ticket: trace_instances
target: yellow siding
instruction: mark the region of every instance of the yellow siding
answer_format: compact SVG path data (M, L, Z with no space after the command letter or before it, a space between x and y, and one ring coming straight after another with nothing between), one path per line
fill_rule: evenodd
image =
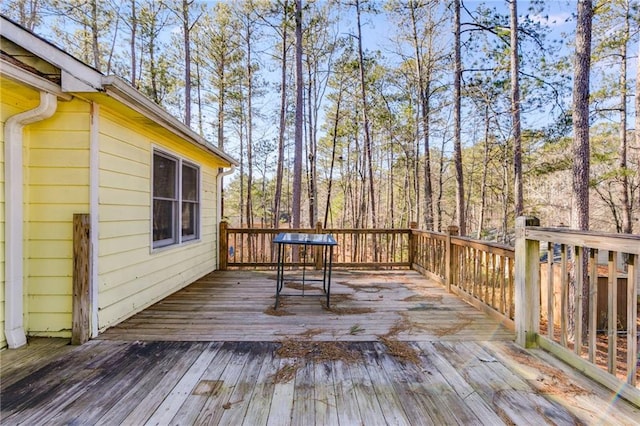
M118 114L103 107L100 115L99 194L99 259L98 263L99 327L102 331L174 292L214 269L217 262L216 251L216 174L218 165L211 156L191 145L177 139L173 140L144 128ZM153 251L151 247L151 189L152 151L154 146L196 164L200 167L202 185L201 192L201 239L197 241Z
M164 131L155 132L148 125L144 126L102 105L99 118L98 225L97 230L99 329L103 330L132 315L213 270L217 262L217 201L216 174L220 164L208 153ZM90 173L90 104L76 98L67 102L60 102L53 117L26 127L24 131L25 227L24 255L25 281L24 285L25 329L29 336L70 336L72 296L72 219L74 213L89 213ZM152 151L154 146L198 165L201 173L201 231L200 240L154 251L151 247L151 189ZM34 108L39 104L39 93L3 79L0 88L0 96L2 131L7 118L17 113ZM0 134L0 347L7 346L4 331L5 244L4 239L4 130Z
M5 123L8 118L16 114L33 108L39 104L39 96L37 92L30 90L24 88L14 82L0 77L0 348L6 347L7 343L5 333L5 224L5 179L4 154L5 148L4 133Z
M71 326L73 246L72 236L73 213L89 213L89 154L90 132L90 105L85 101L73 100L69 102L59 102L56 113L49 119L29 126L25 132L25 139L28 149L25 159L27 165L25 197L26 204L25 217L27 224L25 232L26 271L27 317L27 331L28 335L70 336Z
M37 312L30 312L30 321L36 324L43 324L42 329L28 331L28 336L43 337L59 337L70 338L70 333L68 330L69 326L72 322L72 317L71 313L51 312ZM61 301L69 300L67 295L65 298L61 298ZM46 306L44 310L49 310Z

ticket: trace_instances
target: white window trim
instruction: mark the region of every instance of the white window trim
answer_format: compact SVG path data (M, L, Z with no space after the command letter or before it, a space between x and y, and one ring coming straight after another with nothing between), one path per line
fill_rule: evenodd
M202 229L202 167L198 163L158 146L152 146L151 155L150 204L150 233L149 237L151 252L157 252L179 247L201 241ZM159 243L167 240L153 241L154 193L154 156L157 154L164 156L177 162L176 185L177 200L176 211L174 214L174 231L176 236L175 241L167 244L157 245ZM183 239L181 226L182 220L182 167L184 163L197 170L198 214L196 228L196 237Z

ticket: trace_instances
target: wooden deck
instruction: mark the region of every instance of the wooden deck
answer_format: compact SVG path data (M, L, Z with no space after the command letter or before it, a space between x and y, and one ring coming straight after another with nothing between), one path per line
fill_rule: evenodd
M640 411L540 350L524 351L512 343L513 333L415 272L341 272L335 275L331 310L324 309L317 297L292 297L285 299L284 316L273 315L274 273L259 272L224 272L210 275L78 348L60 339L32 339L25 349L0 351L1 424L125 424L316 425L541 424L638 424Z
M514 334L455 296L447 293L445 288L414 271L378 271L334 271L332 282L330 310L326 309L323 297L311 296L320 294L321 283L306 283L304 298L298 282L285 282L284 293L297 295L281 298L281 306L274 311L275 272L261 271L234 271L214 272L101 335L101 339L140 340L244 341L277 341L290 337L302 337L318 341L378 341L378 336L392 332L399 340L418 341L449 340L513 340Z

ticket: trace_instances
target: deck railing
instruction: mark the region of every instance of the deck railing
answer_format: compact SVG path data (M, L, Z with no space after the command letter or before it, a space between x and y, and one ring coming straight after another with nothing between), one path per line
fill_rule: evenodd
M640 262L640 236L575 231L559 228L540 228L536 219L518 218L516 248L457 236L457 227L451 227L444 233L408 229L324 229L319 225L311 229L261 229L229 228L223 223L220 230L220 268L275 268L276 254L272 241L278 232L332 233L338 242L334 257L334 266L367 269L396 268L415 269L445 285L447 289L515 330L518 343L524 346L541 346L636 404L640 404L638 385L638 314L637 310ZM295 260L289 249L285 254L285 265L306 265L319 268L320 259L312 249ZM585 282L588 287L588 301L583 301L581 289ZM598 266L598 252L608 260L606 267ZM616 269L617 259L624 259L624 271ZM598 302L598 293L607 293L606 303ZM578 340L572 336L584 336ZM588 274L582 272L586 266Z
M413 249L412 268L439 281L451 291L477 307L485 311L512 328L514 327L514 262L515 254L513 248L500 244L480 241L458 236L458 227L450 226L445 234L436 232L413 230Z
M249 228L230 228L223 222L220 228L220 269L237 268L275 268L277 252L271 240L280 232L331 233L339 243L334 252L333 266L340 267L371 269L415 269L439 281L449 289L477 307L486 311L513 328L514 310L514 249L509 247L457 236L457 227L451 225L446 233L416 230L414 226L403 229L346 229L322 228L320 223L314 228L285 229ZM285 247L285 257L284 262L286 266L304 266L320 268L320 258L314 249L300 252L296 261L291 247Z
M552 353L618 393L635 404L640 406L640 391L636 386L638 382L638 302L640 239L638 235L586 232L557 228L540 228L538 219L521 217L516 220L516 293L515 297L516 341L526 347L538 346ZM546 263L540 261L541 247L546 254ZM606 265L599 265L598 258L606 258ZM607 295L603 302L598 296L602 291Z
M283 229L249 228L231 228L223 221L220 227L220 269L235 268L276 268L277 252L272 240L280 232L311 233L329 233L333 235L338 244L334 250L333 263L334 267L343 267L369 269L409 268L411 264L411 229L345 229L323 228L320 223L314 228ZM292 248L286 245L284 262L286 266L308 266L320 268L320 257L317 249L309 249L308 253L299 252L296 260Z

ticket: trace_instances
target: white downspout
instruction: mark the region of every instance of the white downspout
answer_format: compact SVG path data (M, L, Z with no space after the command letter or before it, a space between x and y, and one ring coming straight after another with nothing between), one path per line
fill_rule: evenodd
M23 129L26 125L47 119L53 115L57 108L57 96L46 92L40 92L40 103L36 108L16 114L6 121L4 130L5 150L5 298L5 334L9 348L17 348L26 344L23 313L24 307L23 289L24 275L23 247L24 233L24 214L23 195L24 191L23 136Z
M223 177L230 175L234 173L236 169L236 165L231 165L231 168L225 172L221 167L216 177L217 179L217 205L216 214L218 225L216 232L219 230L219 225L222 220L222 192L223 194L222 181ZM218 254L218 263L217 268L219 268L220 260L219 258L220 254ZM220 238L220 235L217 236Z
M91 105L90 149L90 206L89 210L90 214L90 242L91 240L90 279L91 317L91 337L97 337L98 333L98 263L98 240L99 218L99 129L100 105L94 102Z

